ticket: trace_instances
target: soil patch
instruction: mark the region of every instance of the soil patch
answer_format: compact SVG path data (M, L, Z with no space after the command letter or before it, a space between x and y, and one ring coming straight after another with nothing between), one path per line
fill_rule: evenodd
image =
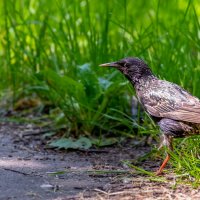
M179 185L175 187L174 174L165 174L167 182L157 182L148 177L137 172L128 173L130 170L124 162L126 160L134 160L150 151L150 147L129 145L97 149L92 149L88 151L61 151L51 150L46 148L46 141L39 135L33 133L41 132L40 128L30 124L26 124L0 123L0 188L0 199L15 199L19 200L28 199L58 199L125 199L200 199L200 189L193 189L189 186L183 185ZM153 161L149 160L142 163L142 167L150 171L155 171L159 165L161 161Z

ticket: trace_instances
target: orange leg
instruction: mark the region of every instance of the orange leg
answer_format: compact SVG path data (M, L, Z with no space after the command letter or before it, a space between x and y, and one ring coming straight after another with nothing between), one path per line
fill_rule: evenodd
M156 175L160 175L161 174L163 170L170 158L170 156L168 153L165 159L159 169L156 173Z

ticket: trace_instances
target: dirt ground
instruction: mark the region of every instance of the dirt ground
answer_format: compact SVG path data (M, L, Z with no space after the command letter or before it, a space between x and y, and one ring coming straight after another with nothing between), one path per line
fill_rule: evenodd
M175 174L164 174L166 182L154 181L151 178L132 170L132 174L128 173L130 169L124 164L123 160L133 160L142 155L150 151L150 147L138 147L132 145L128 145L98 149L94 149L87 151L58 151L45 148L45 140L41 140L40 129L31 124L26 125L9 123L0 123L0 200L15 199L15 200L38 199L52 200L77 199L89 199L93 200L116 199L120 199L124 200L135 199L139 200L146 199L200 199L200 189L193 189L189 186L183 185L179 185L175 186L174 178ZM161 161L154 161L150 160L143 162L142 167L150 171L154 171L159 165ZM111 173L96 173L100 171L109 171L110 169Z

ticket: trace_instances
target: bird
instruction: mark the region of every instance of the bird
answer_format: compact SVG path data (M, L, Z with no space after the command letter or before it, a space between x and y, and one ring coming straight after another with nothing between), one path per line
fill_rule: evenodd
M200 100L178 85L174 83L164 80L157 78L153 73L149 66L142 59L135 57L128 57L114 62L106 63L99 65L102 67L110 67L114 68L118 70L128 79L135 89L137 98L139 102L142 106L144 110L155 122L158 126L160 130L161 140L160 144L159 149L164 146L168 148L167 154L162 164L156 172L156 175L161 175L167 163L170 159L170 151L173 152L173 145L172 143L174 138L181 138L189 136L194 135L200 134Z

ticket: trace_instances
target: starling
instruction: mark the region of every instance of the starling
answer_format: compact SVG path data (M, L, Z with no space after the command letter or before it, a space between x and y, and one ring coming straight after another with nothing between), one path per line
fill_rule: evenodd
M124 59L114 62L99 65L105 67L103 66L113 67L117 69L124 74L127 79L131 82L135 89L138 100L144 109L158 125L160 129L161 135L161 143L159 148L166 146L169 150L173 151L172 142L173 138L184 137L197 134L200 134L200 100L196 97L193 96L188 92L179 86L173 83L163 80L161 80L154 76L151 70L146 63L142 60L138 58L124 58ZM170 158L169 151L166 157L162 164L156 173L157 175L161 174L163 170Z

